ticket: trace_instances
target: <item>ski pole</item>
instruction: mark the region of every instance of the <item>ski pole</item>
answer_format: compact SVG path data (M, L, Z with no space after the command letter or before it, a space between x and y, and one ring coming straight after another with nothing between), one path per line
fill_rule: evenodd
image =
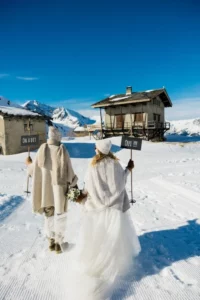
M29 178L30 176L28 174L27 179L27 185L25 193L27 194L27 197L29 193L30 195L29 186Z
M132 174L133 176L132 172L132 168L131 171L131 199L130 203L132 204L136 203L136 200L134 200L133 195L133 178ZM131 161L132 159L132 148L131 150Z

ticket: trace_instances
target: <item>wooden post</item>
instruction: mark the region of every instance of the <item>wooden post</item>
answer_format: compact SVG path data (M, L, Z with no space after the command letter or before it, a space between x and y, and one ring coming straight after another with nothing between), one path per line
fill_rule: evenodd
M28 146L28 156L26 161L28 162L26 163L32 163L32 160L30 156L30 146ZM27 188L25 192L27 195L28 197L29 192L30 194L29 189L29 174L27 177ZM29 137L31 135L30 122L30 117L28 123L28 128L27 128L29 132Z
M102 123L102 115L101 106L100 108L100 112L101 126L101 137L103 140L103 129L102 126L103 128Z
M132 204L136 202L137 201L133 199L133 178L132 169L131 172L131 199L130 203ZM133 136L132 123L132 113L130 113L131 128L131 136ZM130 151L131 161L132 159L132 148Z
M27 194L27 197L29 193L30 195L29 186L29 177L31 176L27 175L27 185L25 193Z
M122 128L122 134L124 131L124 120L122 112L122 105L121 107L121 116L122 126L121 130Z
M111 112L111 107L110 109L110 127L112 130L112 125Z
M30 118L29 117L28 125L29 137L31 134L30 122ZM30 146L28 146L28 157L30 157Z
M115 125L116 117L114 114L113 119L112 130L116 129L115 128ZM113 132L114 132L114 131L113 130Z

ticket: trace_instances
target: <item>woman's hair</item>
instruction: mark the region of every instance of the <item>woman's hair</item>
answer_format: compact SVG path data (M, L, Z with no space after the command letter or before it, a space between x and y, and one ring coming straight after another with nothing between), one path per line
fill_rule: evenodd
M106 158L110 158L117 161L118 160L120 160L111 152L107 153L109 154L104 154L102 153L98 150L99 153L93 157L93 159L91 163L92 166L94 166L101 161Z

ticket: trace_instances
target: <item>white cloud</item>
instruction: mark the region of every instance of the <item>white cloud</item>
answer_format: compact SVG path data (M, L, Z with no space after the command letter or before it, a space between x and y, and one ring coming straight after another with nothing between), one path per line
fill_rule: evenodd
M191 97L179 99L173 101L173 107L171 108L166 108L166 120L172 121L173 120L178 120L189 119L200 118L200 96L198 97Z
M0 79L3 78L8 77L10 75L8 74L0 74Z
M32 81L37 80L40 78L34 77L25 77L17 76L16 78L20 80L28 81Z

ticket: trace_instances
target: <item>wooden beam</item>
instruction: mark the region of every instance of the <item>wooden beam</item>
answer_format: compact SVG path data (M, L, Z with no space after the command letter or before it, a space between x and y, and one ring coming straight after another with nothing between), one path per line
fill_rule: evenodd
M115 123L116 117L114 114L113 119L112 129L116 128L115 127Z
M132 108L130 111L130 115L131 129L131 137L133 135L132 122Z
M110 127L112 130L112 125L111 112L111 107L110 109Z
M100 107L100 112L101 126L101 135L103 140L103 129L102 126L103 128L102 123L102 112Z
M124 130L124 120L122 112L122 105L121 107L121 112L122 126L122 130Z

